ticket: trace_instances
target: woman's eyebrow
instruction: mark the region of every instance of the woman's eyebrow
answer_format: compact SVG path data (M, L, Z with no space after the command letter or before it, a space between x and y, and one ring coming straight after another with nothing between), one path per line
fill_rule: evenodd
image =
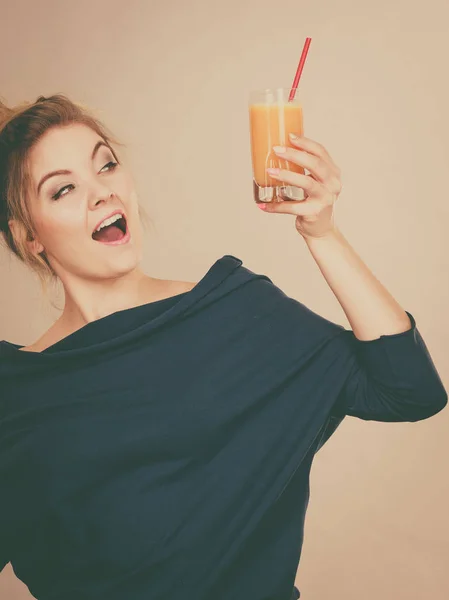
M43 176L40 181L37 188L37 194L39 194L41 188L44 182L51 177L59 175L65 175L73 173L69 170L64 169L62 170L58 170L50 172ZM96 154L101 146L105 146L112 151L112 150L108 144L102 140L99 140L96 144L92 152L91 159L93 160Z

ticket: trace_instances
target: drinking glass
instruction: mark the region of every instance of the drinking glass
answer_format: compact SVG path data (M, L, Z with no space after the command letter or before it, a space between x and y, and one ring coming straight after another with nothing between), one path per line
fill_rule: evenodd
M274 153L273 146L281 146L294 147L290 141L288 133L303 135L303 112L297 89L293 100L289 101L291 88L268 88L264 90L255 90L250 92L249 101L249 113L253 179L254 199L256 203L277 202L291 200L305 200L303 188L290 185L283 185L281 181L273 178L266 172L267 168L280 168L298 173L305 174L303 167L289 162Z

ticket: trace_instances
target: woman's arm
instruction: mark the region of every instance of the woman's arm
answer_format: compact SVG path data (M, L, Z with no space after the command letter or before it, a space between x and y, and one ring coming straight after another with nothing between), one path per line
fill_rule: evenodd
M336 226L332 231L320 238L306 238L305 242L319 268L343 309L355 335L360 340L372 340L382 336L404 332L412 327L408 315L393 297L373 274L351 246Z
M342 307L352 327L347 340L353 347L358 360L335 408L335 414L355 416L367 420L390 421L415 421L427 418L439 412L447 405L448 397L425 343L416 327L416 323L412 315L403 310L393 297L375 277L336 227L332 232L322 237L304 239L314 259Z
M324 146L309 138L291 135L290 140L294 147L273 147L274 151L284 159L308 170L308 175L284 169L269 169L270 175L283 183L303 188L305 201L284 201L257 205L268 213L296 215L295 226L303 238L319 268L341 305L352 327L332 343L342 343L341 352L349 350L354 359L353 368L336 407L336 414L346 414L366 419L385 421L416 421L436 414L447 404L448 396L412 315L403 310L391 295L373 275L335 225L334 206L342 190L340 170Z

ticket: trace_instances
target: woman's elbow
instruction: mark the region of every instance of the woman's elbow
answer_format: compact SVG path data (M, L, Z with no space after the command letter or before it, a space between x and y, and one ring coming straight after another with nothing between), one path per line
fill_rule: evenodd
M414 405L414 410L415 414L412 416L415 417L408 420L412 421L418 421L427 419L434 416L439 413L447 406L448 402L448 396L447 392L443 389L441 393L437 395L436 394L431 402L427 397L425 404Z

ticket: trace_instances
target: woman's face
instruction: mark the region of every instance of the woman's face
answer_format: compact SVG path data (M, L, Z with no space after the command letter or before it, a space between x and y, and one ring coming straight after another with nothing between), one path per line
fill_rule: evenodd
M50 129L32 150L30 156L30 166L33 186L30 199L30 210L36 232L35 252L45 251L49 262L62 281L71 274L84 279L116 278L136 268L141 259L142 245L142 232L138 209L138 203L131 174L117 159L114 152L96 132L82 124L72 124L68 126ZM92 234L99 223L117 209L125 212L127 229L130 235L129 241L123 244L111 245L93 239ZM64 169L70 172L45 178L48 173ZM97 147L98 142L104 143Z

